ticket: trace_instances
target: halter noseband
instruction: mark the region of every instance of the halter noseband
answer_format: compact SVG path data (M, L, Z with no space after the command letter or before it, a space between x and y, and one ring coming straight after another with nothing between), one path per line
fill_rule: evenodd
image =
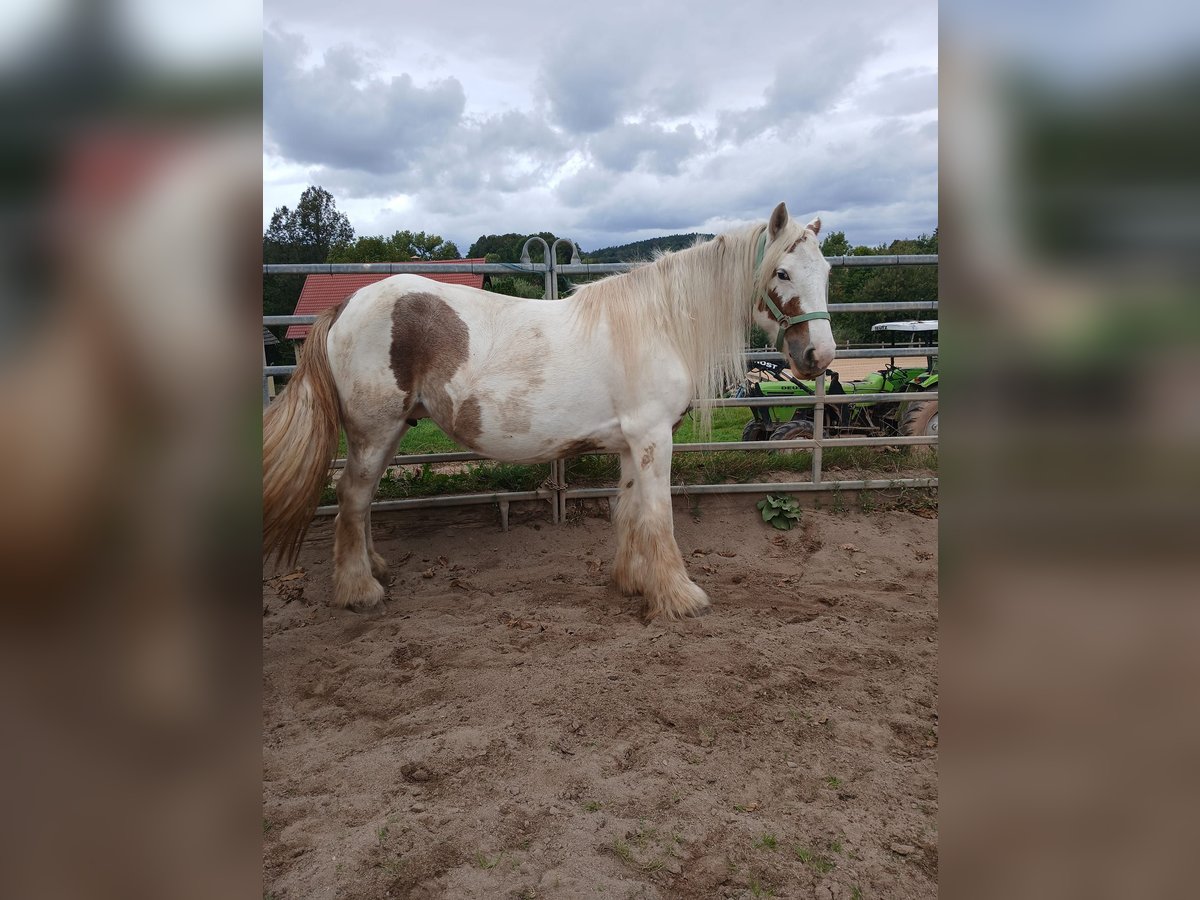
M766 307L775 317L779 325L775 345L778 352L784 353L785 337L785 331L793 325L808 321L821 319L829 320L831 315L826 311L820 311L791 316L784 315L766 291L762 291L760 297ZM767 236L766 229L759 237L754 268L756 280L764 258Z

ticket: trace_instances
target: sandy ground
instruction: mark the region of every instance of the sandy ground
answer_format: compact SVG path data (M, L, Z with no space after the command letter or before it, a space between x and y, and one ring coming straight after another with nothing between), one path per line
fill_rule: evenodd
M843 381L849 381L861 379L872 373L883 369L890 360L886 358L874 358L872 359L843 359L837 360L829 367L839 373L839 378ZM926 366L926 357L897 357L895 361L898 366L905 367Z
M514 509L512 531L501 533L490 509L375 515L376 546L393 565L387 612L366 616L329 609L330 520L318 520L300 558L303 573L264 581L264 897L285 898L927 898L937 892L937 521L908 513L804 509L801 528L779 533L761 523L751 497L705 497L699 506L676 505L676 532L690 572L715 601L713 614L682 624L642 624L639 600L622 597L608 582L615 538L601 502L556 527L539 508Z

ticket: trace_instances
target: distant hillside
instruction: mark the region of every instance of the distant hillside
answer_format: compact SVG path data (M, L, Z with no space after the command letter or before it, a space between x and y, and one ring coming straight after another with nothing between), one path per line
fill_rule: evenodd
M674 251L685 249L693 245L697 239L710 239L715 235L690 233L679 235L668 235L583 253L583 261L588 262L638 262L651 260L654 250Z

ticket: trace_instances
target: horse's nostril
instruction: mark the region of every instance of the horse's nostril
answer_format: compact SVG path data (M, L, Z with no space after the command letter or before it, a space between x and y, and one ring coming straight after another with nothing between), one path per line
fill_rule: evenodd
M814 368L816 363L816 356L814 348L810 347L805 352L804 357L804 361L809 368Z

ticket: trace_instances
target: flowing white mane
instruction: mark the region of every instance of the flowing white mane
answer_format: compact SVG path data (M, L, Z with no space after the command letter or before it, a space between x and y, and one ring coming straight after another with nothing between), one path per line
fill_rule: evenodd
M693 381L693 399L718 398L730 384L744 376L746 342L756 299L789 247L803 235L803 227L791 220L770 244L755 278L755 258L759 240L768 226L763 223L703 240L682 251L658 253L653 261L631 271L582 286L572 295L581 321L589 333L602 320L608 325L626 368L634 372L652 362L655 346L667 342L680 354ZM703 407L699 412L699 431L705 435L711 430L711 410Z

